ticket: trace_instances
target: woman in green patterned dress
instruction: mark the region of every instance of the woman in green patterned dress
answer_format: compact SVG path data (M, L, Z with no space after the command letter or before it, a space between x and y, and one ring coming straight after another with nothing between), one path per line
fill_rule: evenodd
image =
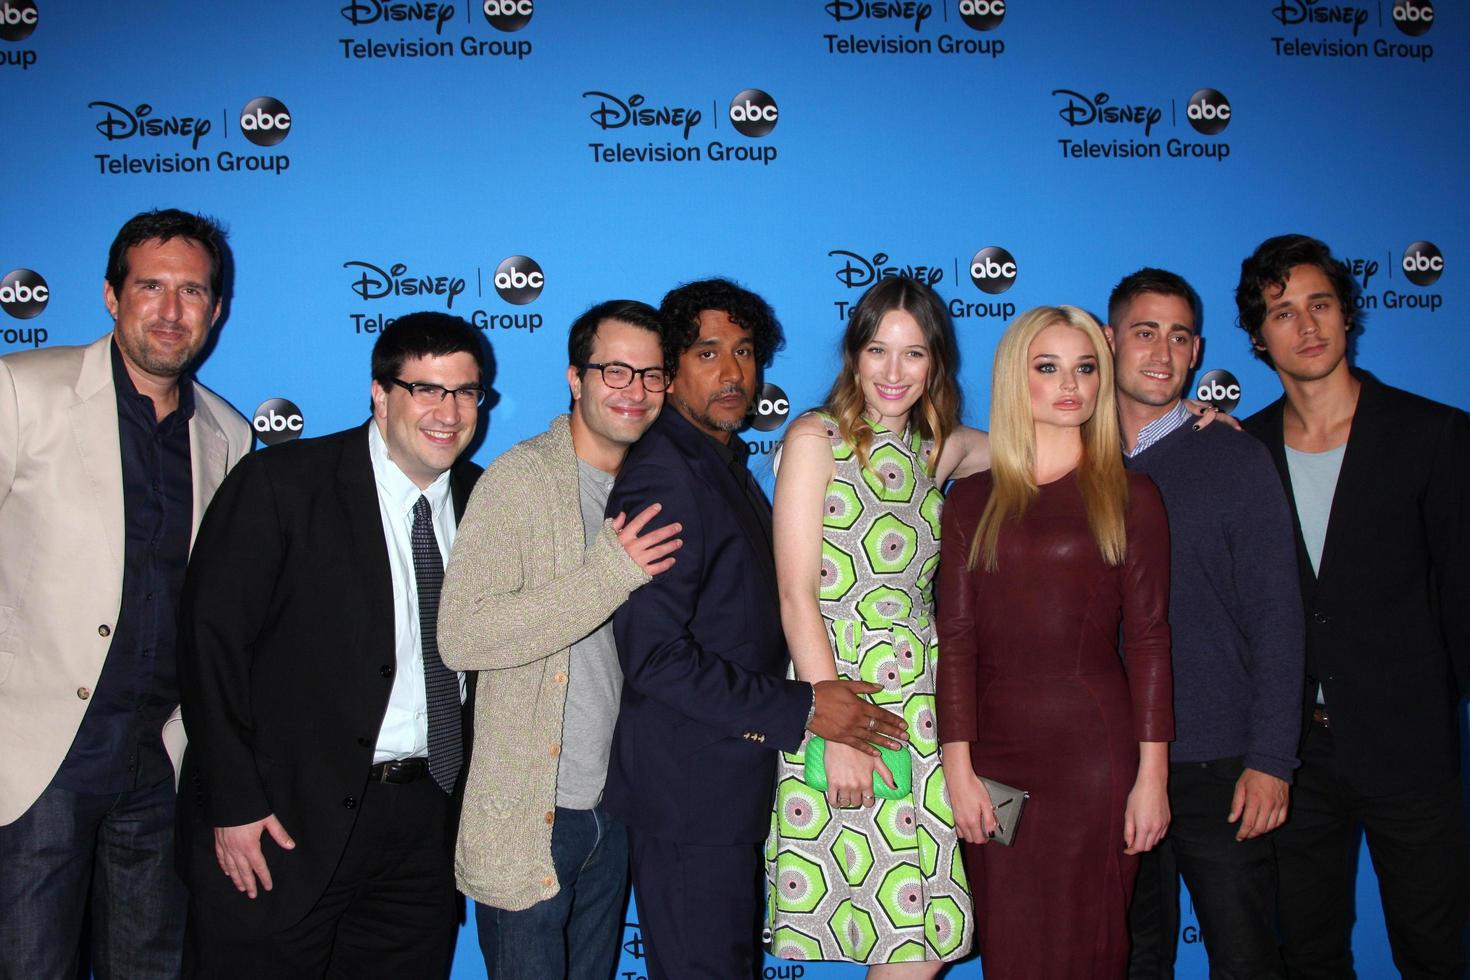
M946 309L932 290L915 280L890 277L871 287L853 309L842 343L843 365L823 408L794 420L785 437L775 489L774 533L783 625L795 671L801 680L857 679L882 686L871 698L908 721L911 791L897 799L875 799L875 777L895 785L883 761L846 746L827 744L824 753L828 790L820 793L805 783L804 752L783 755L767 851L770 944L773 954L789 959L868 963L870 978L923 980L969 951L973 930L971 904L936 741L933 697L937 651L931 622L933 585L938 558L943 483L988 468L988 439L978 430L960 426L955 343Z

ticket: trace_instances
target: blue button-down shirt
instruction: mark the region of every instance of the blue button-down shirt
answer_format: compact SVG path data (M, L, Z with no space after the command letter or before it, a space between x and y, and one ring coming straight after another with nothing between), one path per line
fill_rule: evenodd
M121 604L107 657L76 737L56 777L57 784L79 792L110 793L148 787L172 777L172 768L161 741L161 728L178 702L176 631L178 603L188 557L193 515L189 422L195 409L192 382L181 378L178 408L158 422L152 400L136 390L115 342L111 349L117 408L125 526L125 546Z

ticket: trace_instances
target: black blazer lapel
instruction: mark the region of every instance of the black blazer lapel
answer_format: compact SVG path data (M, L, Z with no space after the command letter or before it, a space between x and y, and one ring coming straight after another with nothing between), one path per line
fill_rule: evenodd
M1345 564L1356 565L1351 534L1345 528L1355 529L1359 533L1378 524L1375 515L1361 509L1374 506L1372 495L1364 492L1375 482L1374 468L1381 466L1393 454L1384 452L1384 441L1392 438L1392 421L1384 418L1381 387L1372 377L1353 371L1361 386L1335 490L1316 580L1319 588L1328 588Z
M1306 548L1300 522L1285 451L1283 420L1285 401L1284 396L1260 412L1260 421L1254 431L1270 452L1282 483L1288 501L1295 539L1300 583L1305 609L1310 610L1315 606L1318 579Z
M361 600L358 637L360 647L371 651L377 663L395 662L394 637L394 608L391 571L369 448L367 426L374 423L370 420L345 442L337 475L338 493L343 505L344 532L355 555L355 567L358 580L355 591Z

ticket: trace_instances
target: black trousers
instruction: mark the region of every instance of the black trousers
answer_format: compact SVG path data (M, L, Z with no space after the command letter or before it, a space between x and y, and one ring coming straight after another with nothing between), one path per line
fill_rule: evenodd
M1130 980L1169 980L1173 977L1180 918L1180 876L1187 885L1208 954L1211 980L1267 980L1284 976L1275 933L1276 868L1271 835L1236 842L1237 823L1227 823L1237 781L1243 770L1242 758L1230 758L1201 763L1178 763L1170 766L1169 793L1172 816L1168 834L1153 851L1143 854L1129 918L1133 942L1129 970Z
M1359 824L1363 829L1378 880L1394 963L1404 978L1464 978L1466 961L1463 933L1470 913L1470 870L1460 778L1454 775L1401 794L1367 795L1355 787L1352 773L1335 752L1331 731L1314 723L1305 740L1289 818L1275 834L1280 882L1279 911L1287 968L1290 978L1354 978L1350 944Z
M628 836L632 882L646 959L648 980L745 980L757 976L761 961L758 946L761 912L762 867L759 844L703 845L677 843L655 838L629 828Z
M369 783L361 802L361 810L339 865L326 890L302 921L269 935L241 935L231 929L226 911L192 902L185 956L185 976L218 980L315 980L327 977L344 980L383 977L443 978L448 976L459 922L451 854L445 842L450 798L427 776L406 784ZM302 847L308 835L288 826ZM255 901L270 900L263 891Z

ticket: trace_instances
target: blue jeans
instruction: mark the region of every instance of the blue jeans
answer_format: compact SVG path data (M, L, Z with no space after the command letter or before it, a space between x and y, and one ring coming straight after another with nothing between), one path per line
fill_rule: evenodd
M556 807L551 846L554 869L561 887L557 895L522 911L506 911L476 902L476 920L479 942L491 980L553 980L558 977L579 980L604 980L611 977L617 961L626 895L628 848L625 826L602 809L576 810Z
M0 978L46 978L74 976L78 970L83 922L91 893L91 967L98 980L110 978L177 978L180 974L187 898L184 886L174 870L174 785L167 779L154 787L114 794L86 794L49 786L19 820L0 828Z

